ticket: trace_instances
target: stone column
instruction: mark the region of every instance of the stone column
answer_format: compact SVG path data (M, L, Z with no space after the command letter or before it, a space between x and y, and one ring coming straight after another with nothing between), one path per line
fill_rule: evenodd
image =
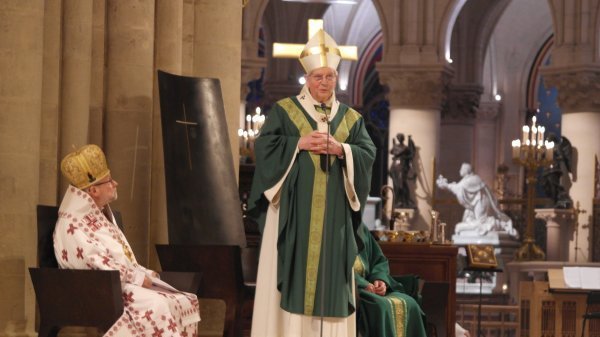
M154 80L154 93L152 123L152 171L150 220L149 237L149 266L158 270L159 264L154 244L159 243L164 244L168 243L168 231L163 147L160 104L157 80ZM156 28L155 68L175 74L181 74L182 70L183 12L183 0L158 0L156 4ZM156 78L156 70L154 76Z
M119 182L119 200L114 203L114 208L122 211L126 234L137 258L141 264L147 263L148 243L148 227L150 207L151 181L150 177L152 149L152 123L154 64L154 0L142 0L134 2L115 0L108 0L107 5L107 69L105 133L105 150L113 178Z
M40 143L40 166L39 203L46 205L57 205L60 200L59 179L61 175L58 162L59 158L59 143L60 107L61 89L60 85L61 61L61 52L62 48L61 35L62 1L58 0L45 1L44 10L44 28L43 33L44 39L42 93L42 101Z
M497 119L501 106L499 102L484 102L479 105L476 113L475 124L474 145L474 157L473 162L478 174L489 187L493 189L496 176L496 169L498 165L497 140Z
M547 232L546 237L546 261L569 261L569 250L567 237L572 237L573 233L573 227L575 216L572 210L562 209L536 209L535 214L536 218L544 220L546 223Z
M237 133L239 120L241 68L241 43L242 1L236 0L202 0L195 3L194 56L193 75L199 77L219 78L223 96L225 113L228 126L228 135L222 135L228 137L231 147L232 158L236 177L238 173L238 137Z
M106 31L106 0L93 0L92 27L92 48L90 98L89 133L88 135L89 143L100 145L104 144L104 125L103 125L105 105L105 83L106 41L105 37Z
M439 160L440 114L440 108L446 95L451 73L449 69L443 66L430 66L426 67L412 66L404 66L380 63L377 67L382 84L387 85L389 89L390 113L389 140L391 149L393 137L398 133L404 133L407 138L410 134L417 147L417 154L413 163L418 174L415 188L412 196L417 205L418 211L414 218L412 229L429 230L431 219L430 213L434 184L434 159Z
M33 336L35 321L35 298L27 267L36 265L37 232L36 227L36 206L39 197L40 133L42 101L43 58L44 36L44 0L25 2L14 0L12 1L0 1L0 21L2 25L0 32L0 73L4 79L0 83L0 156L0 228L0 269L2 273L0 280L0 325L2 329L0 336Z
M480 96L483 90L480 85L472 84L450 85L447 102L441 112L441 125L440 148L439 160L437 161L439 173L447 177L458 177L457 174L462 163L466 162L473 165L475 171L478 172L474 160L475 127L474 128L477 109L479 105Z
M600 154L600 132L598 132L600 124L600 99L597 89L600 85L600 65L584 67L547 68L544 72L544 79L548 87L552 86L558 88L558 104L562 110L562 135L567 137L574 147L572 185L569 193L574 202L580 202L580 207L588 213L578 215L579 231L577 237L573 237L569 245L569 260L585 261L590 257L589 236L590 214L592 210L592 200L594 196L594 173L595 169L594 156Z
M90 94L92 35L92 11L93 5L92 1L64 0L62 15L62 43L61 92L60 141L59 161L75 149L88 143L89 110L90 106ZM61 175L60 193L66 190L69 181Z

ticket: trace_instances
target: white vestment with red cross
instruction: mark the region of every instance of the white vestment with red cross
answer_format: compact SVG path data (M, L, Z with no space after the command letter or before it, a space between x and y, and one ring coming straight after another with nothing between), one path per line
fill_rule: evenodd
M69 186L59 210L59 216L54 233L54 249L60 268L68 269L119 270L124 304L124 313L104 336L187 337L197 336L197 324L200 320L198 301L196 295L178 291L163 281L153 275L152 271L138 264L124 235L117 225L111 210L106 217L88 194L77 188ZM141 287L146 276L152 280L152 288Z

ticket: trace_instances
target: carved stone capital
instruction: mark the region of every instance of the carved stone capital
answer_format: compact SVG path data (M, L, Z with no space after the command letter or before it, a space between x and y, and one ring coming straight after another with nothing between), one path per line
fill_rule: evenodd
M558 91L558 104L563 113L578 112L600 112L600 97L597 92L600 92L600 67L596 66L580 66L578 67L546 67L541 70L546 87L556 87Z
M476 120L485 122L488 121L495 121L499 114L501 106L501 102L481 102L476 112Z
M241 68L241 86L240 97L241 101L245 101L247 94L248 96L249 91L248 82L252 81L260 78L262 69L266 67L267 62L265 58L257 57L252 58L246 58L242 59Z
M377 68L381 84L388 87L389 91L387 95L391 106L395 108L404 108L433 109L440 110L447 96L449 83L453 73L451 69L443 65L423 66L409 66L390 64L378 63Z
M456 85L451 85L449 89L448 97L441 111L442 123L447 124L473 124L475 120L480 101L481 94L483 91L483 86L476 84L460 84Z

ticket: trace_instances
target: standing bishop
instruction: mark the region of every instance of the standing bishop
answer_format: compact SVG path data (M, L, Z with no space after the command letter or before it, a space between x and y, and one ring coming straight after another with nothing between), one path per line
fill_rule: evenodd
M336 70L343 54L330 36L320 28L310 39L299 56L300 62L306 72L306 83L299 95L280 100L272 108L255 144L256 168L249 203L249 213L259 224L262 235L252 327L252 337L301 337L320 336L337 337L355 337L356 333L353 263L363 244L357 232L370 186L371 170L375 155L375 148L366 130L364 121L359 113L337 100L334 92L338 75Z

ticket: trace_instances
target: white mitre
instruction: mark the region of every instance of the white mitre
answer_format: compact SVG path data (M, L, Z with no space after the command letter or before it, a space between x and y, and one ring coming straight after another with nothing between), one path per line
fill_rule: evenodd
M342 58L341 52L333 38L322 29L320 29L307 43L299 57L299 60L304 69L307 74L316 69L324 67L328 67L336 70Z
M338 46L333 38L320 27L310 38L306 45L275 43L273 45L273 56L280 58L298 58L306 73L307 74L316 69L324 67L328 67L336 70L339 64L342 59L353 60L357 60L357 48L354 46Z

